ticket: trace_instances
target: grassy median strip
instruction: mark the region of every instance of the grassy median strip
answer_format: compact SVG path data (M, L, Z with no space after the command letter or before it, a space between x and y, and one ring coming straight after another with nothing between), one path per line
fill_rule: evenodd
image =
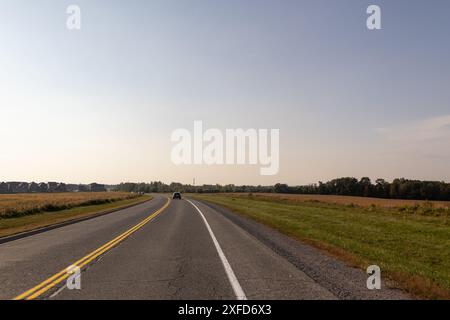
M146 195L135 196L116 198L111 198L110 200L100 204L96 204L95 200L91 202L92 204L87 205L86 202L81 202L80 206L75 206L69 209L52 211L47 212L45 211L27 215L19 215L15 217L0 217L0 237L7 236L48 226L64 222L75 219L84 218L112 210L118 209L149 200L153 197Z
M392 208L388 209L375 206L361 207L352 204L346 205L319 202L315 201L295 202L255 195L209 195L196 195L195 198L202 199L228 208L235 212L271 227L285 234L308 243L321 249L338 258L363 269L372 264L380 265L383 275L395 281L402 288L420 297L434 299L450 299L450 216L439 211L423 214Z

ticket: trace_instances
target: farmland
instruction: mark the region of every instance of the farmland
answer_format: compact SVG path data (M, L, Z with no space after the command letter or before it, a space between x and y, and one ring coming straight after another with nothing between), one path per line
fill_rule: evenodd
M393 208L391 209L412 208L426 205L430 205L434 208L446 209L450 207L450 201L436 201L414 200L392 199L387 199L366 197L350 196L328 195L317 195L295 194L262 193L256 193L252 196L260 199L264 199L294 203L311 202L317 202L344 205L366 207ZM239 197L240 196L246 196L249 194L237 193L232 193L231 195Z
M5 195L0 195L0 218L9 218L28 215L42 212L57 211L68 209L80 206L96 205L134 198L138 195L127 193L106 192L94 193L58 193L48 194L44 193L40 194L27 194Z
M328 254L364 270L370 265L375 264L380 266L384 276L396 282L400 287L417 296L428 298L450 298L450 219L449 210L446 203L420 202L405 202L401 200L381 200L351 197L320 196L241 194L204 194L193 196L225 207L240 215L257 221L291 237L318 248Z
M151 196L120 192L109 192L87 193L55 193L25 194L0 195L0 237L41 227L70 220L100 213L106 211L123 207L136 203L151 199Z

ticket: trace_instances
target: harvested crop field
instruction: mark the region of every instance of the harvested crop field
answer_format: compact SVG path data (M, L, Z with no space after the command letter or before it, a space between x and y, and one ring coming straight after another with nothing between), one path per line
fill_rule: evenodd
M364 197L329 195L316 195L294 194L257 193L253 193L253 197L261 199L265 197L273 200L277 200L297 202L319 202L343 205L354 205L363 207L374 206L385 208L395 208L408 207L421 206L425 204L431 204L435 208L450 208L450 201L436 201L414 200L392 199L387 199ZM247 197L249 193L233 193L232 195L236 197L243 196Z
M48 212L64 210L82 206L96 205L114 202L138 197L138 195L129 193L117 192L107 192L91 193L88 192L84 193L49 193L27 194L4 194L0 195L0 219L8 218L12 218L44 212Z

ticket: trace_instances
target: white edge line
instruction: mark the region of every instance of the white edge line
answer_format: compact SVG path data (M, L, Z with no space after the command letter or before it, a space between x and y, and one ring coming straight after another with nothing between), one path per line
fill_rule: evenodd
M64 285L51 295L50 296L49 298L54 298L62 292L67 286L66 282Z
M240 300L248 300L236 276L227 259L210 226L201 210L193 203L189 200L186 199L198 212L202 218L212 239L223 265L228 278L237 299Z

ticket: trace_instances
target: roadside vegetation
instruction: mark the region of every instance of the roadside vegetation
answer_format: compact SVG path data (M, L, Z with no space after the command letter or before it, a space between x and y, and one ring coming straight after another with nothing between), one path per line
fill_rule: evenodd
M314 184L293 186L285 184L278 183L272 186L259 186L246 185L238 186L233 184L223 185L216 184L212 185L193 185L177 183L166 184L161 182L141 183L121 183L115 187L115 191L158 193L176 192L191 193L264 193L287 194L353 196L387 199L430 200L450 201L450 184L442 181L426 181L406 179L405 178L395 179L391 182L381 179L377 179L373 183L369 177L363 177L359 179L352 177L343 177L324 182L319 182Z
M393 206L391 200L384 205L380 203L355 204L355 199L349 199L345 202L336 203L336 198L311 199L290 197L283 195L239 194L196 194L194 198L205 200L228 208L237 213L262 223L292 237L314 246L335 257L364 270L371 264L380 265L383 277L396 281L399 287L417 296L433 299L450 299L450 217L448 205L440 205L427 201L412 204L399 202L399 206Z
M319 202L349 206L370 207L389 208L401 211L413 211L418 213L432 209L436 209L443 213L450 212L450 201L440 201L397 199L388 199L364 197L352 196L304 194L288 194L266 193L251 194L258 199L264 199L274 201L287 202L295 204L305 202ZM239 193L232 193L233 196L246 196L250 193L243 194Z
M89 216L139 203L151 199L151 196L121 192L109 192L89 193L56 193L0 195L0 237L6 236L70 220Z
M136 194L120 192L102 192L96 193L86 192L84 193L54 193L24 194L0 195L0 219L12 218L46 212L50 212L59 211L81 206L86 206L104 204L129 199L135 198L139 195Z

